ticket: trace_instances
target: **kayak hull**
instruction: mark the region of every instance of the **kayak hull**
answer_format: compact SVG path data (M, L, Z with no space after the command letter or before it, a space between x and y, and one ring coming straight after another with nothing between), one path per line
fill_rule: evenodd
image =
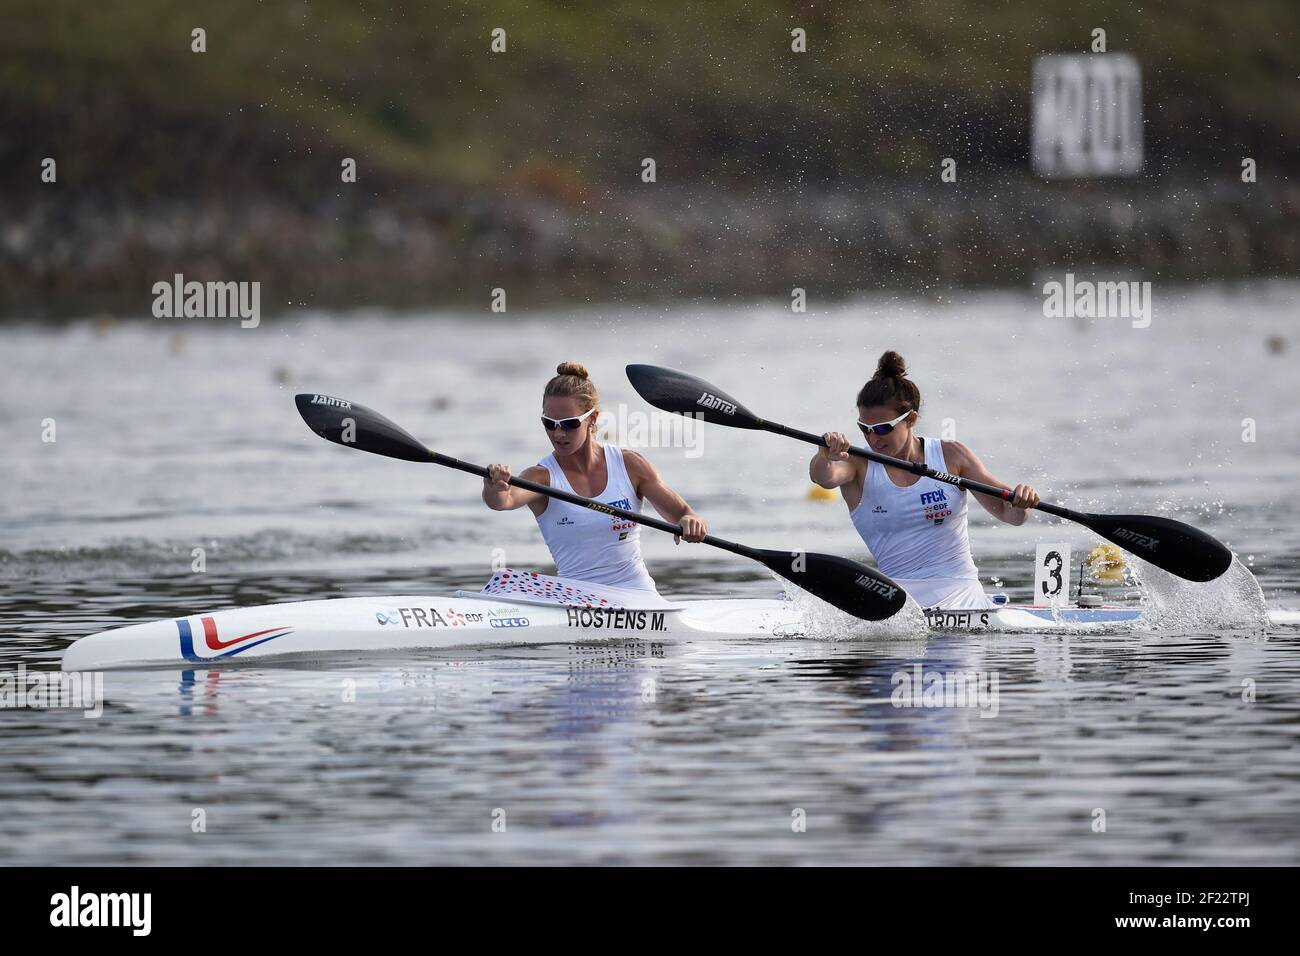
M467 597L440 597L425 595L322 600L233 609L119 628L82 638L66 649L63 670L96 670L165 664L202 666L271 657L559 643L612 640L673 640L708 634L745 637L798 636L802 631L791 603L783 600L711 600L643 609L585 608Z
M61 666L68 671L102 670L149 666L204 666L278 657L307 657L400 651L624 640L687 641L704 637L779 638L804 636L809 630L795 603L780 599L722 599L669 603L642 608L578 607L463 592L453 597L418 595L331 599L232 609L118 628L79 639L66 650ZM1061 609L1008 606L983 611L927 611L927 621L932 630L948 632L1000 630L1041 631L1093 625L1111 627L1133 625L1141 617L1138 608Z

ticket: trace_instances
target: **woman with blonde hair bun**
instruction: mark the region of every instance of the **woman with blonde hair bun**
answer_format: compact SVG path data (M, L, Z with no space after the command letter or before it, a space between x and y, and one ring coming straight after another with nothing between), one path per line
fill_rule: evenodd
M684 540L697 543L707 535L707 525L661 477L652 464L640 453L597 441L595 435L600 396L584 365L564 361L544 389L541 421L552 447L552 453L538 464L522 471L522 478L638 513L647 499L665 520L682 526ZM640 548L640 525L624 519L549 498L541 494L509 485L510 467L493 463L484 482L483 499L490 509L501 511L529 506L556 563L558 576L616 587L655 590L655 584L644 564Z

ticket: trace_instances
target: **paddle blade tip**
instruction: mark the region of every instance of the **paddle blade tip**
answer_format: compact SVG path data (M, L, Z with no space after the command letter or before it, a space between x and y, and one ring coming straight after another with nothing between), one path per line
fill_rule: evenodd
M907 595L904 589L885 575L860 563L839 556L810 552L764 552L762 560L771 570L824 601L847 613L868 621L881 621L891 618L900 612L906 604Z
M1231 550L1206 532L1180 521L1162 516L1140 515L1090 515L1087 524L1093 530L1138 557L1170 573L1189 581L1203 583L1215 580L1227 572L1234 560Z
M433 452L399 426L377 412L344 399L319 393L300 393L295 396L295 403L304 421L318 436L334 443L379 455L406 461L425 462L433 460Z
M1227 547L1215 542L1218 548L1207 548L1202 561L1188 569L1188 573L1184 575L1187 579L1200 583L1216 580L1227 572L1234 560L1234 555Z
M753 429L761 427L759 419L751 412L731 396L705 381L680 370L645 364L628 364L624 370L635 391L648 403L664 411L691 416L716 424L734 427Z

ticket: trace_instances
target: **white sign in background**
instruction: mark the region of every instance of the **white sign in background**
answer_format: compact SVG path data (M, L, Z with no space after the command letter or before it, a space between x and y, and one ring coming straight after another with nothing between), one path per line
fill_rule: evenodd
M1057 54L1040 56L1034 64L1032 86L1032 166L1038 175L1051 178L1094 176L1130 176L1139 173L1143 160L1141 73L1136 60L1129 54Z

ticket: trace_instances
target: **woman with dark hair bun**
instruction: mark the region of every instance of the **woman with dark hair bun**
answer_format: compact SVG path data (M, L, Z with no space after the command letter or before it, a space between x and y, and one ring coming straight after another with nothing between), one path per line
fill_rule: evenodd
M967 526L967 491L949 484L846 454L851 441L838 431L823 435L828 446L820 449L810 462L810 478L824 488L839 488L853 523L883 572L903 586L924 608L975 609L993 606L981 587L970 549ZM913 431L921 406L920 389L907 376L907 365L897 352L885 351L874 374L857 395L858 424L872 452L925 465L933 470L1009 488L990 473L975 453L960 442L919 437ZM1010 502L975 492L976 499L993 516L1012 525L1023 524L1040 498L1035 488L1017 484Z
M544 388L541 421L553 451L543 461L522 471L521 478L640 513L643 500L649 500L664 520L681 525L685 541L699 542L707 535L707 526L681 496L665 483L653 465L638 452L599 442L594 438L600 398L585 366L575 362L563 362ZM618 517L557 500L509 484L510 467L492 463L484 480L483 499L492 510L511 510L528 506L556 563L558 576L610 586L655 591L655 585L641 557L640 525Z

